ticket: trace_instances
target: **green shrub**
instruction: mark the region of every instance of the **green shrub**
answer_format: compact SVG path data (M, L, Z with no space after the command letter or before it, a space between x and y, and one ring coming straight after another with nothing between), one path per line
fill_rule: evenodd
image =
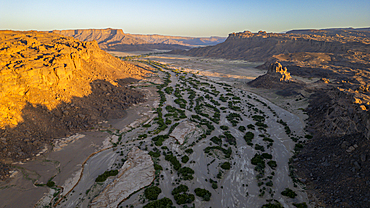
M255 144L255 150L259 150L263 152L264 150L265 152L264 148L265 147L258 144Z
M223 130L228 130L230 128L227 126L223 125L219 127Z
M203 198L203 200L208 201L210 201L211 194L208 190L199 188L196 188L194 191L196 195Z
M172 154L168 154L165 156L165 160L170 161L173 166L175 170L179 170L181 166L180 162L177 160L176 156L173 156Z
M195 199L194 195L192 194L185 193L183 194L175 194L174 197L175 200L178 205L189 203L193 202Z
M193 150L191 149L186 149L185 152L189 154L192 154L193 152Z
M46 185L47 186L51 188L55 186L55 182L54 182L50 180L49 180Z
M154 169L157 170L163 170L162 166L157 164L154 164Z
M276 161L270 160L272 161L268 161L267 164L273 169L274 169L278 166L277 165Z
M304 138L311 139L313 138L313 136L308 134L304 136L306 137Z
M256 127L252 124L247 125L247 128L250 129L254 130L255 128Z
M188 167L184 167L178 170L180 171L177 171L181 174L182 174L184 180L192 180L193 178L192 174L194 174L194 170Z
M294 206L298 208L307 208L308 207L306 203L307 202L302 202L304 203L293 203Z
M189 157L185 155L185 156L182 157L181 160L182 163L187 163L189 159Z
M249 131L249 132L246 133L244 137L244 138L247 142L247 140L252 140L254 137L254 133L253 133Z
M111 171L106 171L102 174L97 177L95 181L96 182L104 182L108 177L112 176L116 176L118 174L118 170L109 170Z
M283 208L283 206L278 202L273 203L275 204L270 203L266 204L265 204L260 208Z
M239 126L238 130L239 129L242 133L243 132L247 129L243 126Z
M218 145L222 145L222 139L218 137L214 136L211 138L211 140L212 142Z
M150 151L148 154L153 157L156 158L160 157L160 152L156 152Z
M182 184L178 186L179 187L174 188L172 192L171 191L172 195L180 194L178 193L184 193L188 191L189 190L188 186Z
M288 188L287 188L282 192L280 193L284 196L286 196L291 198L295 198L297 195L294 191Z
M266 159L272 159L272 155L267 153L262 153L262 157Z
M228 162L224 162L221 166L222 169L229 170L231 168L231 164Z
M212 184L212 188L215 189L219 188L218 187L217 183L213 182Z
M171 199L165 197L165 198L160 199L155 201L153 201L149 203L142 207L145 208L163 208L172 207L173 202L172 201Z
M145 197L150 200L157 200L159 194L162 192L160 188L156 186L153 186L146 188L144 192Z

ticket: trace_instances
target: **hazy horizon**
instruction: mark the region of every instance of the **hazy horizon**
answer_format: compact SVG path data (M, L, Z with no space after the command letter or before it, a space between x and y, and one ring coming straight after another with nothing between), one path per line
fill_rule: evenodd
M62 1L50 1L38 0L31 2L23 0L17 1L10 1L0 0L1 4L0 13L0 30L35 30L44 31L74 29L103 29L107 28L122 29L125 33L136 34L153 34L177 36L207 37L212 36L226 37L230 33L248 30L254 32L261 30L269 32L283 32L296 29L315 29L338 28L361 28L370 26L370 13L368 9L370 5L369 1L362 0L354 2L340 1L321 1L299 2L288 0L277 2L271 0L265 1L234 1L230 2L216 1L198 1L176 2L165 0L154 2L147 0L140 2L129 2L114 0L110 0L102 2L96 0L90 1L85 0L75 1L70 0Z

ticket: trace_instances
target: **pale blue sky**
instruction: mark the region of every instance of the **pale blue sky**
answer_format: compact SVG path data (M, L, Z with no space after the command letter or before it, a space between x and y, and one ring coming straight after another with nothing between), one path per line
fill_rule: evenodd
M103 1L91 0L0 0L0 29L25 30L83 29L94 28L116 28L123 29L125 33L140 34L159 34L189 36L226 36L230 33L248 30L255 32L262 30L270 32L281 32L293 29L346 27L370 27L370 0L312 0L308 1L292 0L284 0L280 1L274 0L231 0L227 1L215 0L189 0L185 1L169 0L159 0L155 1L145 0L107 0Z

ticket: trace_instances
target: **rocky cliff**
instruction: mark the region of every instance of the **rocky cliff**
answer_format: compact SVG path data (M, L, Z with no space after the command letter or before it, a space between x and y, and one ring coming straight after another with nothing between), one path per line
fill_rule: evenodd
M98 121L115 115L122 116L122 110L132 103L136 103L142 99L141 94L124 87L127 82L132 82L133 78L140 79L149 72L144 69L118 59L101 50L96 41L90 42L84 42L70 37L66 37L58 34L32 31L23 32L15 31L0 31L0 91L1 95L0 106L0 154L1 162L7 163L24 159L30 157L42 148L54 138L63 136L90 127Z
M239 59L251 61L266 61L274 55L302 52L314 52L337 53L344 53L348 50L367 51L370 43L370 40L365 37L357 36L348 36L335 35L331 36L311 34L287 33L268 33L260 31L259 33L252 33L248 31L237 33L230 33L226 41L215 46L212 46L200 48L195 48L188 51L173 51L172 53L195 56L214 58Z
M51 32L61 34L63 35L76 38L82 41L91 41L96 40L101 48L101 49L105 50L116 51L141 51L157 49L162 50L187 49L193 47L210 45L214 45L224 41L226 39L223 37L205 37L201 38L191 37L167 36L161 35L148 35L132 34L124 33L122 29L114 29L109 28L105 29L90 29L68 30L55 30Z
M57 30L51 31L54 33L61 34L66 36L73 37L79 40L84 41L91 41L96 40L101 49L106 50L108 50L114 46L119 45L128 45L147 44L147 42L139 38L135 37L132 35L124 33L122 29L113 29L109 28L107 29L90 29L68 30Z

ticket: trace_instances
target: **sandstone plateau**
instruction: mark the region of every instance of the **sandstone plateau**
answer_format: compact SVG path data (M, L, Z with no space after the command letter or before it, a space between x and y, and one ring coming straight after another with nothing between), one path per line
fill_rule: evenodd
M155 49L160 50L187 49L194 47L201 46L214 45L222 42L226 39L223 37L204 37L200 38L192 37L167 36L161 35L145 35L124 33L122 29L114 29L109 28L105 29L91 29L69 30L55 30L51 32L55 33L60 34L67 36L73 37L82 41L91 41L96 40L101 48L102 50L117 51L147 51Z
M60 137L73 132L90 127L99 120L114 116L122 116L122 109L142 99L142 95L123 86L128 83L144 77L149 71L137 66L120 60L101 50L96 41L85 42L72 38L53 33L30 31L25 32L11 31L0 31L0 87L1 91L0 110L0 152L1 162L7 163L28 158L44 147L45 143L56 137ZM113 112L118 109L120 113ZM2 171L7 172L3 167Z

